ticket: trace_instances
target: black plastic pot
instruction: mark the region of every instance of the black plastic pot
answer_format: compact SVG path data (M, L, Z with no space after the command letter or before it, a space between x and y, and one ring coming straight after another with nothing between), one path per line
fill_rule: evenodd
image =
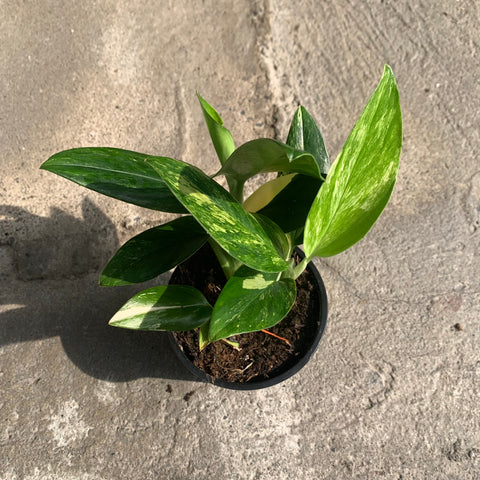
M287 369L270 378L246 383L230 382L223 379L217 379L207 374L192 363L171 332L168 334L170 343L175 353L182 364L198 379L203 382L210 383L225 388L236 390L252 390L266 388L280 383L297 373L300 369L306 365L316 350L323 335L326 325L328 308L326 290L320 274L314 264L311 261L306 268L313 274L319 296L319 311L311 321L316 323L316 332L311 340L311 344L302 352L297 356L296 363L291 366ZM295 252L302 258L304 258L304 254L298 247Z

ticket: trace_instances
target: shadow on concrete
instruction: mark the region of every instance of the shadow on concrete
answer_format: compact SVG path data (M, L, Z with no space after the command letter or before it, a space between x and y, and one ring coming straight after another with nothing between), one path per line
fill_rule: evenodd
M169 345L167 335L162 332L139 332L108 327L107 321L124 302L137 292L155 284L162 284L168 282L168 274L161 276L154 282L132 286L107 288L98 286L98 274L119 245L115 227L99 208L88 199L84 199L82 206L83 221L53 208L50 217L39 217L17 207L0 206L0 304L5 311L0 314L0 346L59 336L67 356L85 373L96 378L112 381L126 381L142 377L156 377L172 379L194 380L190 373L179 363Z

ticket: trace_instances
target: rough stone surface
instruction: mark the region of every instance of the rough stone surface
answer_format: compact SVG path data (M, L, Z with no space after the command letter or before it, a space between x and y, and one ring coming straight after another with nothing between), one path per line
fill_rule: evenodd
M60 2L49 0L42 2L1 2L0 63L0 480L205 479L322 479L460 480L480 478L480 288L480 169L479 4L474 1L392 1L386 0L187 2ZM37 168L52 153L77 146L106 145L181 158L213 173L218 168L195 96L196 89L218 109L239 144L258 135L285 139L291 115L300 101L320 124L330 155L334 159L379 79L385 62L391 65L398 79L404 120L404 145L399 179L389 206L367 237L346 253L318 262L330 299L329 328L314 359L294 378L268 390L243 393L223 390L194 382L173 359L164 335L119 331L106 326L106 321L127 298L143 286L104 290L96 285L99 271L118 246L133 235L172 216L131 206L88 191Z

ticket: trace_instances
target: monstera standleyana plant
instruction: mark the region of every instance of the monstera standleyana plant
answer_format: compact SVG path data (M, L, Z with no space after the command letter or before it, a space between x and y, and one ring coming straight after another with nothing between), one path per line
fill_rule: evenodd
M296 297L296 279L314 257L328 257L342 252L360 240L374 224L390 198L397 176L402 139L402 125L398 91L392 71L387 65L380 82L331 168L322 137L314 120L302 106L295 112L286 144L270 139L255 139L235 148L231 134L214 108L198 96L221 167L215 175L209 176L196 167L179 160L112 148L79 148L63 151L52 156L41 167L97 192L146 208L179 214L178 218L137 235L122 246L107 265L100 277L100 285L113 286L143 282L171 269L191 256L206 242L210 243L224 271L227 281L215 304L211 306L200 291L191 286L179 285L156 286L136 294L110 319L110 325L131 329L181 331L200 328L200 349L210 343L244 333L267 329L281 321L291 309ZM261 172L278 172L278 176L262 185L244 201L244 182ZM305 258L296 265L291 257L294 247L303 243ZM215 179L220 176L225 176L228 189L223 188Z

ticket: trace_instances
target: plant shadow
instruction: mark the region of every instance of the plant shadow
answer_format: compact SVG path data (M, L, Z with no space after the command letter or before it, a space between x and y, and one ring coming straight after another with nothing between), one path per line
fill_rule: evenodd
M40 217L18 207L3 205L0 209L0 348L7 345L59 336L65 352L72 362L87 374L99 379L121 382L146 377L186 380L195 380L179 362L169 344L168 335L163 332L143 332L119 329L108 326L108 320L133 294L150 286L168 283L169 273L147 283L122 287L98 287L98 274L119 246L116 228L106 215L89 199L85 198L82 204L83 220L78 219L56 208L52 209L50 217Z

